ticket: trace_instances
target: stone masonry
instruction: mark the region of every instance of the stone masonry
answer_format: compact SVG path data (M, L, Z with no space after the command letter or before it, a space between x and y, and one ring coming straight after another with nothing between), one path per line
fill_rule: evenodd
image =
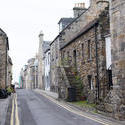
M105 101L105 106L107 111L111 112L113 117L121 120L125 120L125 1L123 0L111 0L111 29L112 47L112 59L113 81L113 90L108 93L108 95Z
M44 53L46 49L50 46L50 41L44 41L43 35L44 36L43 32L41 31L39 35L39 43L38 58L38 88L45 89L44 82L44 73L45 75L44 70L45 72L44 61L45 53Z
M72 72L76 72L74 70L74 68L76 68L77 74L81 79L83 83L83 93L82 93L85 98L87 98L90 103L95 103L96 99L98 98L100 99L105 97L106 95L106 90L105 90L108 85L105 80L106 78L106 59L105 54L106 56L105 43L105 36L109 34L110 33L109 24L109 8L107 7L100 15L98 19L94 20L86 25L73 39L63 46L61 47L62 61L65 69L65 66L71 67ZM99 91L98 89L97 77L98 77L99 87ZM98 60L98 64L97 66L97 62ZM97 54L96 52L97 50ZM98 96L99 94L99 98Z
M12 75L12 67L13 65L12 60L10 56L8 56L7 67L7 73L8 79L7 77L8 81L7 79L7 85L11 85L12 83L12 78L13 80Z
M91 0L90 7L88 9L84 9L84 10L81 15L80 15L76 18L75 18L73 22L68 25L64 30L63 29L61 33L60 31L60 44L62 44L62 45L67 42L69 41L80 32L83 28L84 27L90 22L96 18L98 18L99 15L105 8L106 7L108 6L108 0Z
M7 84L7 59L9 47L8 40L8 38L5 32L1 29L0 30L0 88L5 88Z

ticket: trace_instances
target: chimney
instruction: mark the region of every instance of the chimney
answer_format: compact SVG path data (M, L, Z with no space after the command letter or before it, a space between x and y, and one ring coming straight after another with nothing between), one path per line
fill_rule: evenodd
M76 3L74 9L73 7L74 14L74 18L76 18L82 14L86 9L85 7L85 3Z

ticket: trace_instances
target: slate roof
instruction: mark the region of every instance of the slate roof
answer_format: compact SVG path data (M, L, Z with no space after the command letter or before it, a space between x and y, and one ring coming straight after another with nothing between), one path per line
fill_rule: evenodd
M76 39L81 36L93 27L97 24L98 24L98 19L96 19L92 21L87 25L75 36L68 42L67 42L63 45L62 45L60 49L63 49L64 48L73 42L75 42Z
M61 18L58 23L59 25L60 23L61 22L71 23L74 19L75 18L73 18Z

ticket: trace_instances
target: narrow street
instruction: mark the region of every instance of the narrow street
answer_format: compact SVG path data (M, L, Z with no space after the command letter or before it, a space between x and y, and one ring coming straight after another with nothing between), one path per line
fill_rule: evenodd
M11 118L11 125L13 124L14 125L50 125L101 125L101 124L91 120L77 115L72 113L52 102L46 98L39 94L34 92L35 91L30 90L26 90L20 89L21 90L17 90L17 99L15 98L15 107L12 111ZM16 102L17 104L17 109L16 106ZM17 100L17 103L16 101Z

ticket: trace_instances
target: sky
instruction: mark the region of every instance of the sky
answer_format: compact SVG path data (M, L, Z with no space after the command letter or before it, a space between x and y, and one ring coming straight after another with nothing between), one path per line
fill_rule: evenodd
M13 63L13 82L17 81L18 82L20 70L27 62L27 60L35 56L38 51L39 41L38 34L39 36L40 31L43 31L44 35L44 40L48 41L52 41L57 35L59 30L58 25L58 21L63 17L73 17L73 13L72 8L73 8L75 3L84 2L86 3L87 8L89 4L89 0L0 0L0 28L4 30L6 33L9 39L9 48L10 46L9 55L11 56Z

